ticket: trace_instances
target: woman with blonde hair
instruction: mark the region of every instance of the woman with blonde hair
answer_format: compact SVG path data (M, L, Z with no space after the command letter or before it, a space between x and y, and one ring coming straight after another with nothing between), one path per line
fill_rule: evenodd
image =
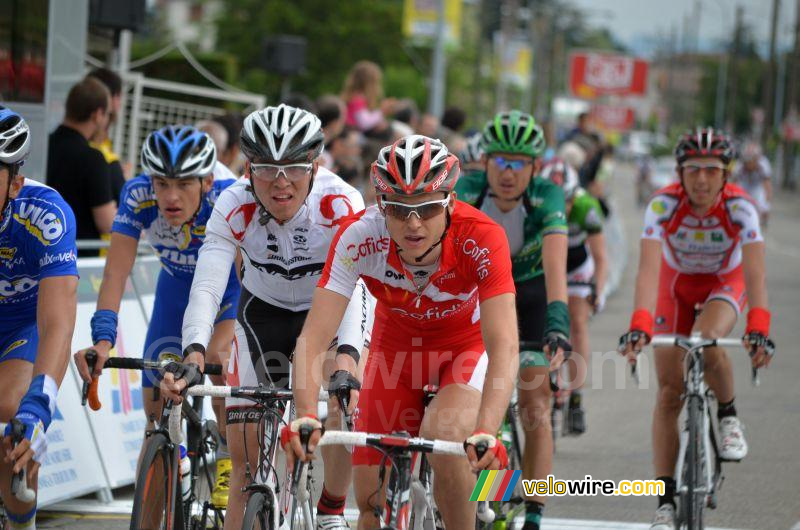
M383 88L382 71L378 65L370 61L359 61L351 69L347 76L341 98L346 104L346 124L357 129L366 135L378 138L388 136L390 128L385 116L390 113L394 99L383 99Z

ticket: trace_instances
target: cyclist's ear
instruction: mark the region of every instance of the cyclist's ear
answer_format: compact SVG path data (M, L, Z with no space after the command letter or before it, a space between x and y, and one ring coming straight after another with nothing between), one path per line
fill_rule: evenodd
M449 193L450 202L448 204L448 210L452 215L455 206L455 202L457 199L457 192L453 191Z
M533 168L534 172L532 173L537 176L540 172L542 167L542 162L541 158L536 157L538 158L534 158L533 163Z
M248 158L245 162L244 176L247 178L252 180L251 177L250 170L251 166L251 162Z
M213 186L214 178L213 174L211 174L201 179L201 181L202 191L205 193L209 192Z

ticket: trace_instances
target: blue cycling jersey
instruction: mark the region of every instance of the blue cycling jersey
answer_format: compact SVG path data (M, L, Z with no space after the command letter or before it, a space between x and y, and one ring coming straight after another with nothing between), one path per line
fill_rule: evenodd
M75 217L72 210L54 189L27 178L17 198L9 201L0 224L0 332L35 324L39 282L44 278L56 276L77 276L76 231Z
M151 179L145 175L140 175L127 182L123 188L119 203L118 211L113 224L112 231L138 239L144 230L148 242L156 251L164 268L174 276L190 280L194 273L198 253L205 237L205 228L219 194L236 181L232 179L215 180L212 188L204 197L200 209L192 223L176 227L171 226L159 211Z

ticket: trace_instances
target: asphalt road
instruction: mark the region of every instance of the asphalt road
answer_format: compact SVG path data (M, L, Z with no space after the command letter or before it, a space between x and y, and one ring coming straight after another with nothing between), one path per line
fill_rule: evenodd
M750 448L749 456L741 463L724 465L724 479L717 510L707 512L707 526L731 528L776 529L800 528L800 443L800 382L800 357L795 345L800 343L800 319L798 312L800 297L800 194L778 192L767 234L768 287L773 318L773 335L780 351L772 366L762 374L762 385L757 388L751 387L749 363L743 350L731 351L735 374L736 402ZM650 438L650 419L654 403L656 386L650 353L643 356L641 386L637 389L614 350L619 334L625 330L632 306L633 282L638 255L638 235L641 228L642 211L635 206L633 179L631 168L622 168L612 184L616 212L620 217L628 242L628 267L617 293L609 299L606 310L591 323L591 347L593 351L585 397L589 428L583 437L559 439L555 461L556 478L579 479L588 474L594 478L615 480L652 478ZM646 528L657 505L651 497L557 497L547 503L544 528ZM132 492L128 489L114 493L122 501L106 508L102 514L91 501L58 506L58 512L43 512L39 518L39 528L67 528L106 529L127 528L126 503ZM741 335L741 322L734 334ZM63 509L78 510L67 514Z

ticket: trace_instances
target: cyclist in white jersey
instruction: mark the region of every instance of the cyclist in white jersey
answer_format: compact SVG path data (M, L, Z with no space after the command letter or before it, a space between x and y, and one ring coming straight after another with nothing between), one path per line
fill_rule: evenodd
M331 242L342 220L365 208L360 192L317 163L323 140L319 118L307 111L283 105L255 111L246 118L240 139L242 150L247 157L245 176L221 193L207 226L205 241L201 249L183 325L184 371L166 375L161 387L166 397L179 398L178 393L198 380L215 315L224 290L224 271L229 270L238 248L242 256L242 291L238 307L235 336L227 377L230 385L272 384L288 387L292 351L311 303L312 294L322 272ZM246 500L244 462L258 462L258 423L249 412L250 402L230 399L226 403L228 411L228 442L233 462L226 528L240 528ZM349 458L341 447L333 459L324 454L326 479L320 506L334 506L335 515L322 510L317 524L324 528L348 528L342 512L350 478ZM352 296L348 311L349 317L338 330L337 364L343 356L357 363L371 324L365 321L373 311L364 305L369 298L366 292Z

